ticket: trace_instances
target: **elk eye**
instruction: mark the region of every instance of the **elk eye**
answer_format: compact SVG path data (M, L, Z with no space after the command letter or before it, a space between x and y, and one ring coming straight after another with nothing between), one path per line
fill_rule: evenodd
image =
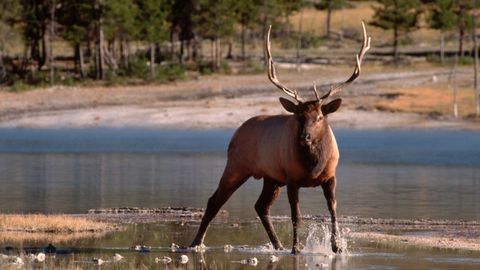
M320 115L316 117L318 118L316 120L317 122L322 120L323 118L324 117Z

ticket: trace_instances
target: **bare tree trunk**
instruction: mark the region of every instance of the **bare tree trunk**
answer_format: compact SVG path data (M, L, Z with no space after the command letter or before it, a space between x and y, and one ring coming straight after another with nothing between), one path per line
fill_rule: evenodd
M184 65L185 61L185 40L180 40L180 49L178 57L179 61L179 63L182 67Z
M122 61L125 68L128 68L129 66L129 54L130 50L129 49L129 45L128 41L124 40L121 40L120 42L121 60Z
M397 65L399 56L398 51L398 31L397 27L394 27L394 34L393 47L393 51L394 61Z
M463 28L461 28L459 34L459 45L458 52L460 57L464 57L463 41L464 39L465 32Z
M465 23L463 19L461 19L465 17L465 6L462 4L460 4L459 7L460 8L459 13L459 21L458 25L459 33L459 39L458 43L459 43L458 53L460 57L463 57L464 55L463 43L465 32Z
M197 60L202 58L203 57L202 48L202 43L200 39L196 36L194 37L193 46L193 59L196 63L197 61Z
M473 30L472 28L474 55L474 81L475 111L475 116L476 118L480 117L480 109L479 98L478 77L478 48L476 32L476 26L477 28L476 19L476 14L477 0L474 0L474 4L473 25Z
M50 84L53 85L54 83L55 72L54 67L53 60L54 62L53 51L53 45L54 33L55 13L55 0L52 0L51 7L50 15L49 42L49 59L50 79Z
M173 61L175 58L175 50L176 52L175 46L175 42L177 38L176 31L175 33L175 28L172 26L170 34L170 55Z
M82 78L85 77L84 61L84 57L83 50L80 44L78 44L74 47L76 47L76 53L78 56L78 63L79 73Z
M229 37L227 42L227 46L228 45L226 58L229 59L233 59L233 38L231 37Z
M217 71L220 67L221 57L221 47L220 40L217 36L215 39L215 58L215 68Z
M213 39L211 39L211 66L212 70L215 70L215 40Z
M242 22L241 29L241 57L243 61L246 59L245 43L246 43L246 27Z
M102 80L105 78L104 69L104 50L103 25L103 21L102 17L100 13L100 8L102 4L102 0L96 0L95 4L95 8L97 13L97 25L96 52L96 78Z
M47 60L48 58L49 60L49 50L46 48L48 47L47 44L48 43L47 38L46 32L47 28L46 23L47 22L42 23L42 39L41 37L42 49L41 54L39 55L38 68L39 72L45 64Z
M7 74L5 66L3 60L3 49L0 44L0 84L5 79Z
M299 27L297 37L296 55L297 61L297 72L300 71L300 67L301 63L300 54L301 45L302 39L301 41L302 35L303 17L303 10L301 10L300 16Z
M155 45L154 43L150 43L150 68L151 78L154 79L155 77Z
M453 116L456 118L458 118L458 112L457 93L456 76L456 72L458 61L458 54L455 54L454 64L451 69L449 74L448 81L448 85L451 90L452 88L453 94Z
M286 30L286 34L285 41L286 41L285 45L286 49L289 49L290 47L290 31L291 33L290 25L289 16L287 15L285 16Z
M444 45L445 33L442 31L441 30L440 37L440 59L442 65L444 62Z
M326 25L326 37L329 38L330 38L331 26L331 17L332 11L331 4L330 2L328 9L327 8ZM332 1L334 0L330 0Z

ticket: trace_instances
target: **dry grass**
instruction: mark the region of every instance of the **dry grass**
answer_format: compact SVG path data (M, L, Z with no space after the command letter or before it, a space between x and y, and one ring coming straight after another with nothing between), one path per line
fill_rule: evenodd
M356 3L354 7L336 11L333 12L331 24L331 30L337 32L343 29L353 29L359 31L361 30L360 21L364 21L367 25L369 35L372 36L372 46L377 47L380 45L391 45L393 38L393 32L383 30L379 28L368 25L373 19L374 11L373 6L377 3L373 2ZM298 12L291 16L291 20L293 28L298 30L300 19L303 18L303 23L302 25L303 31L309 31L319 35L324 35L325 31L326 11L311 8L302 10L304 12ZM425 17L420 18L420 27L409 34L415 46L430 46L439 42L439 32L435 30L429 29Z
M81 239L91 239L104 237L108 232L99 232L65 233L36 233L14 232L0 232L0 245L16 243L37 242L47 242L59 244L64 243L70 244L74 241Z
M398 96L390 100L383 99L375 103L375 108L395 112L410 112L435 115L453 115L453 91L444 86L436 86L434 87L416 87L412 88L396 90L392 93ZM471 115L474 111L474 99L473 90L466 88L459 88L457 100L459 111L459 116L464 117Z
M86 218L67 216L69 215L44 215L40 214L24 215L18 215L14 214L10 215L5 214L0 216L0 232L17 232L40 233L75 233L108 231L116 228L113 224L91 220Z

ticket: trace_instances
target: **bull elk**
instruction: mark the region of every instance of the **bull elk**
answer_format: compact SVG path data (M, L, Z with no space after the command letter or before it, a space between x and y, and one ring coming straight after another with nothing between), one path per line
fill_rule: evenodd
M271 25L268 31L265 41L265 47L268 59L268 78L277 87L297 102L295 103L280 96L279 100L284 109L293 114L287 115L262 115L251 118L242 124L235 132L228 148L228 160L217 189L208 201L207 207L196 236L190 247L202 245L208 225L224 204L236 190L252 176L256 179L263 178L264 182L261 194L255 205L255 209L275 249L284 249L277 236L269 216L269 211L271 206L280 193L280 188L286 185L291 212L291 218L293 226L293 242L292 253L297 254L299 250L299 238L297 232L301 216L299 206L299 188L321 186L328 205L332 224L331 247L333 252L338 253L342 252L338 238L338 226L336 218L336 200L335 196L336 178L336 169L339 159L339 152L334 134L327 121L327 116L338 110L341 104L340 97L324 105L325 100L340 91L360 76L362 59L370 47L370 40L362 21L363 33L363 42L360 52L356 56L356 65L352 75L344 82L331 86L327 93L320 97L317 91L315 83L313 84L314 100L302 101L297 92L284 86L277 78L274 64L271 53L270 35Z

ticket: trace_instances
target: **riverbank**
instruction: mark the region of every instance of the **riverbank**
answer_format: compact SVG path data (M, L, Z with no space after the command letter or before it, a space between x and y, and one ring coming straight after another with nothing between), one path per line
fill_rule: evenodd
M0 93L0 127L17 128L57 128L124 127L172 129L190 129L235 128L250 117L261 114L285 114L277 99L284 94L273 87L264 74L256 75L220 75L204 76L185 81L159 85L121 86L111 87L57 87L18 93ZM447 85L449 70L445 68L429 68L424 70L418 67L416 71L397 70L389 68L382 69L374 66L366 69L357 82L338 95L344 101L341 109L331 116L330 124L335 127L362 129L387 129L391 128L412 129L438 128L455 129L480 129L480 122L472 120L473 95L468 88L471 80L469 70L462 68L458 71L459 99L459 119L451 116L451 100L452 94ZM351 71L351 67L341 66L306 69L298 73L288 69L280 69L279 76L285 84L293 88L298 88L303 98L312 98L311 81L316 80L322 91L326 91L331 83L342 81Z

